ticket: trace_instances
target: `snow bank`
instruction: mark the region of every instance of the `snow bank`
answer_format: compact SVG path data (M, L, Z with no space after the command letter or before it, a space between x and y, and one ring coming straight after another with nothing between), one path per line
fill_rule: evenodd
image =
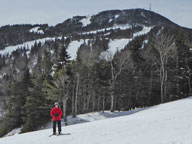
M59 136L47 137L52 133L52 129L44 130L22 134L15 136L8 137L0 139L0 144L38 144L64 144L62 143L71 144L79 144L77 143L86 144L148 144L192 144L192 128L191 123L192 119L192 115L190 111L192 108L192 97L184 99L172 102L147 108L128 115L109 119L107 119L80 124L70 126L62 127L64 135Z
M21 133L22 128L16 128L14 129L6 135L5 136L5 137L10 136L17 135Z

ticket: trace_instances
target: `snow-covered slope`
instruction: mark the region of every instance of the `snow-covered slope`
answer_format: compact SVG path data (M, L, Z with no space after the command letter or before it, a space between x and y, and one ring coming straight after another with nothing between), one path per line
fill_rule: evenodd
M103 32L111 30L118 30L116 29L125 30L130 28L132 27L128 24L124 24L120 25L114 25L111 27L100 29L92 31L86 32L81 33L84 34L95 34L101 32Z
M77 115L74 119L71 115L67 117L67 124L70 125L78 124L82 123L91 122L99 120L103 120L105 119L117 117L122 116L129 115L137 112L143 109L141 108L136 109L131 111L127 111L115 112L105 111L104 113L102 112L95 112L84 114ZM52 128L52 122L50 122L46 124L39 129L45 129ZM62 126L65 126L64 121L61 122ZM11 135L15 134L17 134L13 132L15 132L15 129L12 133L11 131Z
M72 41L69 45L67 49L67 51L69 54L71 58L69 59L74 60L75 60L77 56L77 52L79 48L81 45L82 44L88 40L85 41L81 39L82 40L76 41Z
M53 37L54 38L48 37L46 37L48 38L44 38L31 41L26 42L22 44L17 44L19 45L5 47L3 50L0 50L0 55L5 55L9 54L9 56L12 52L17 50L18 49L24 48L24 47L28 50L30 51L31 49L35 44L36 42L37 44L41 42L42 46L46 41L53 41L57 38ZM29 52L28 53L29 55Z
M108 60L106 61L111 61L113 57L117 51L120 51L125 48L125 46L132 40L130 39L126 38L128 39L118 39L110 40L109 44L109 48L108 50L101 53L100 58L103 59Z
M95 144L158 144L192 144L192 125L191 123L192 119L192 115L190 111L192 108L192 97L185 99L156 106L149 108L144 109L130 115L114 118L102 120L86 123L63 127L63 133L67 134L65 135L49 137L47 136L52 133L52 129L38 131L4 138L0 138L0 144L38 144Z

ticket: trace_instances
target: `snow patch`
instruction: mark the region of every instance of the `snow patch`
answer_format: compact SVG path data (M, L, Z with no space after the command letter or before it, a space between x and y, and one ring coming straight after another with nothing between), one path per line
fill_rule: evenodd
M81 34L85 34L83 35L88 34L95 34L99 32L103 32L107 31L120 29L121 30L125 30L130 28L132 27L128 24L119 25L115 24L111 27L105 28L96 30L94 31L84 32Z
M108 23L112 22L113 20L114 19L109 19Z
M161 32L163 31L164 27L160 27L162 28L157 32L157 36L160 35Z
M107 32L109 33L105 33L104 36L107 36L111 34L111 32Z
M115 19L116 19L121 15L117 14L115 15Z
M90 19L91 21L91 16L86 16L88 17L84 18L81 20L80 21L83 25L83 27L85 27L91 23Z
M133 34L133 38L135 38L135 37L143 35L149 33L153 27L149 27L143 26L143 29L140 31Z
M147 38L145 41L144 39L141 49L145 48L144 47L148 42Z
M141 16L146 17L144 13L142 12L141 11Z
M2 73L1 75L0 73L0 79L3 79L7 74L6 73Z
M17 135L21 133L22 128L16 128L14 129L10 132L3 137L11 136L16 135Z
M35 27L29 30L29 32L33 33L44 34L44 31L39 29L41 28L39 27Z

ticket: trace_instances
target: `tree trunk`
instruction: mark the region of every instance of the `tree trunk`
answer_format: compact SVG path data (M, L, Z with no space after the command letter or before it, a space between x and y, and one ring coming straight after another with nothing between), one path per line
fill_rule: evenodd
M105 106L105 96L103 94L102 101L102 110L104 114Z
M164 103L164 81L165 77L164 64L164 59L162 54L160 51L160 60L161 64L160 69L160 76L161 90L161 103Z
M165 70L165 74L164 87L164 99L168 98L166 97L167 95L167 70Z
M63 98L63 116L65 125L67 125L67 102L68 98Z
M92 91L92 110L95 111L96 104L96 100L95 93L96 92Z
M72 117L75 117L76 116L75 111L75 86L73 86L72 99Z
M100 111L101 110L100 105L101 107L101 98L100 91L98 91L98 96L97 107L97 111Z
M150 80L150 84L149 93L148 104L149 104L151 100L152 93L153 79L153 74L152 67L151 67Z
M115 85L115 84L116 83L112 82L111 95L111 107L110 111L113 112L114 112L115 108L115 93L114 95L115 91L114 93Z
M77 74L77 78L76 89L75 102L75 114L74 115L75 117L78 112L78 108L77 110L78 106L77 108L78 102L78 98L79 84L79 76L80 78L79 74Z

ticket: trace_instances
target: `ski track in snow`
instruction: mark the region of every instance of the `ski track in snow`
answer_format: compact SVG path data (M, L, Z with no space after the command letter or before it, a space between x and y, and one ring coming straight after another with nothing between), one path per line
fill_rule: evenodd
M192 115L190 111L192 108L192 97L176 101L147 108L130 115L114 118L102 120L86 123L63 127L63 133L70 133L70 135L48 137L52 133L52 129L37 131L18 135L4 138L0 138L0 144L49 144L106 144L169 144L192 144L192 125L191 123L192 119Z

